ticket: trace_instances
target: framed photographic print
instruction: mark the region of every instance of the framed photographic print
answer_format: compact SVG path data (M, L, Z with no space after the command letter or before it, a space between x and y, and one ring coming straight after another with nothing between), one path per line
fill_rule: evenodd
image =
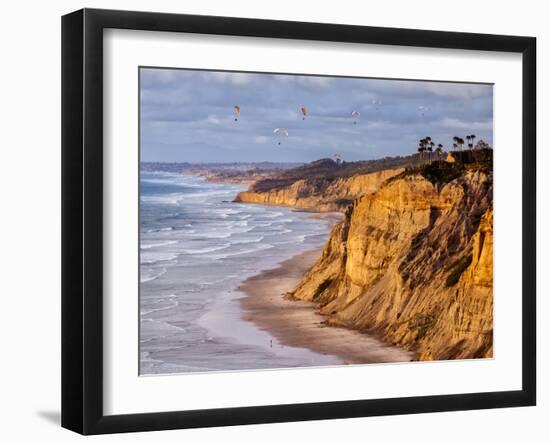
M535 38L233 18L84 9L62 17L62 159L63 163L62 426L84 434L92 434L535 405L536 396L535 182Z

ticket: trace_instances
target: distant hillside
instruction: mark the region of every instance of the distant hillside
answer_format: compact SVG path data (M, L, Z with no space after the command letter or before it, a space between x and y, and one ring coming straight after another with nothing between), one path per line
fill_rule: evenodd
M337 162L331 159L322 159L294 168L287 170L275 175L253 182L247 191L239 193L235 199L236 202L241 202L262 204L281 205L324 212L341 210L352 203L358 197L377 191L386 180L405 171L404 167L413 165L418 161L416 155L406 157L389 157L377 160L354 162Z
M322 159L300 166L287 170L276 176L255 182L248 191L253 192L266 192L276 188L287 187L299 180L313 179L317 178L330 181L341 178L348 178L357 175L362 175L389 169L396 169L413 165L417 162L418 155L407 156L387 157L382 159L352 162L342 162L340 163L328 158Z
M162 172L185 173L195 170L202 170L217 171L221 170L232 171L243 171L254 170L258 171L273 170L285 170L298 167L302 163L282 162L270 162L248 163L237 162L225 163L199 163L177 162L141 162L140 169L146 172Z

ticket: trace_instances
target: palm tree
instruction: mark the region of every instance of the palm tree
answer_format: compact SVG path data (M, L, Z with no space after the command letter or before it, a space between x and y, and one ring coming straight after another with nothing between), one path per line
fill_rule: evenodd
M457 150L458 144L459 137L458 136L454 136L453 139L453 148Z
M468 147L471 149L473 145L471 143L471 139L470 135L467 135L466 138L468 143Z
M443 145L439 143L436 148L435 151L437 160L439 160L441 156L443 149Z
M427 147L428 153L429 151L428 157L428 159L431 163L432 158L432 154L433 150L434 142L430 142Z
M422 162L423 164L424 157L424 153L425 153L427 149L428 139L430 137L425 137L427 138L421 139L419 140L419 144L418 151L420 155L421 164Z
M458 136L458 140L457 143L459 147L459 150L462 151L462 147L464 144L464 139L463 139L459 137Z
M426 138L425 136L425 140L426 150L430 152L429 147L432 143L432 141L431 137L427 136Z
M469 145L471 149L474 147L474 141L476 137L476 135L474 134L472 134L468 137L470 137L470 141L471 141L470 145Z

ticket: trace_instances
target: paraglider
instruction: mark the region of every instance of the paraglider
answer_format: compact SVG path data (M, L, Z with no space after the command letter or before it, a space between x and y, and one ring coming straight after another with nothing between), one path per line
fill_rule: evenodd
M351 115L354 119L354 124L357 124L357 120L359 119L360 115L361 115L359 111L353 111L352 110Z
M240 114L240 106L236 105L235 105L233 109L235 116L235 121L238 121L238 118Z
M380 106L382 105L382 101L373 99L373 100L370 102L374 105L376 110L378 111Z
M335 153L333 156L334 161L339 165L341 161L341 157L339 153Z
M300 110L303 116L302 120L303 119L304 121L308 113L307 108L304 106L302 106Z
M419 106L418 109L421 113L421 114L423 117L428 110L429 110L429 108L424 106Z
M284 128L275 128L273 131L273 133L277 136L282 137L282 136L286 137L290 136L289 135L288 131ZM278 145L282 144L281 143L280 139L278 142Z

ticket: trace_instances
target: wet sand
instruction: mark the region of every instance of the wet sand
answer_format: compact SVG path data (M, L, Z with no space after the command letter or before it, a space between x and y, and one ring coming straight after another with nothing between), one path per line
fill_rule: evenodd
M284 299L282 295L293 289L321 254L321 249L302 253L282 263L276 268L263 272L246 280L239 288L245 295L240 301L244 319L250 321L273 336L284 346L305 348L324 355L333 355L347 364L357 364L410 361L414 359L413 353L386 344L375 338L363 333L345 328L331 327L322 324L324 317L317 312L315 303L303 301L293 301Z

